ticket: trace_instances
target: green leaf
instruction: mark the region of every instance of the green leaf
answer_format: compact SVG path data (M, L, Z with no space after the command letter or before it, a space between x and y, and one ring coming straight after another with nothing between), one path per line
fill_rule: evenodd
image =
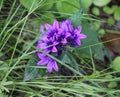
M62 59L62 63L63 62L69 65L76 70L81 72L84 73L84 71L80 68L78 63L77 63L75 58L71 52L66 52L63 57Z
M100 7L107 5L111 0L93 0L93 4Z
M71 20L74 27L76 27L80 25L81 25L82 14L82 10L79 11L71 16L69 19Z
M116 83L118 82L110 82L108 85L109 88L116 88L118 84Z
M82 40L82 47L87 47L82 49L81 49L79 53L82 54L84 53L85 54L89 56L90 56L89 46L90 48L91 46L92 52L94 55L94 57L95 59L104 60L104 56L103 49L102 51L103 46L104 45L100 44L99 45L98 34L95 30L93 25L92 27L92 24L91 24L86 21L87 22L82 22L82 25L83 29L81 33L83 33L87 35L87 38Z
M70 65L74 68L79 71L79 68L77 63L75 59L72 54L73 53L67 52L64 56L62 60L62 62L66 63Z
M0 92L0 97L8 97L8 95L1 93Z
M42 5L40 8L42 10L48 10L52 8L54 3L54 0L46 0Z
M100 43L99 42L98 38L98 34L95 30L93 24L88 23L88 21L84 21L83 23L82 21L82 28L83 28L81 33L83 33L87 35L87 38L82 40L82 47L87 47L83 49L82 48L79 52L79 47L78 50L77 54L78 52L80 56L82 54L86 56L87 54L87 56L91 56L89 51L89 47L87 46L92 46L92 47L90 48L92 48L92 52L93 52L95 58L97 59L104 60L104 54L102 50L103 46L102 44L97 45L96 44ZM82 11L81 11L77 12L77 13L72 15L70 18L70 20L71 20L73 25L75 26L73 27L76 27L80 25L81 25L82 13ZM95 45L97 46L93 46L91 45Z
M112 8L113 12L115 12L115 10L119 7L117 5L113 5Z
M41 18L43 21L48 23L52 24L55 19L55 16L51 13L44 13Z
M58 11L59 11L61 15L64 13L69 13L69 14L77 12L79 10L80 6L77 0L63 0L65 1L61 0L58 0L56 4L56 7Z
M38 69L30 66L36 66L37 62L38 59L36 55L33 55L29 61L28 62L27 67L26 65L25 70L24 81L26 81L32 79L36 77L38 73Z
M31 7L31 5L33 10L38 4L39 0L20 0L20 2L23 6L29 10L30 10Z
M98 16L99 14L100 16L99 8L95 7L92 8L92 13Z
M113 9L107 6L105 6L104 8L103 6L103 11L108 14L112 14L113 13Z
M30 9L32 5L32 9L33 9L37 6L39 6L40 2L39 4L40 0L19 0L22 5L29 10L30 10ZM45 0L47 1L43 1L45 2L41 4L40 7L37 8L43 10L47 10L51 9L54 3L53 0Z
M114 25L115 24L115 20L111 17L110 18L109 17L107 21L109 25Z
M92 0L83 0L81 1L84 8L87 9L92 5Z
M98 32L100 35L104 35L105 34L105 30L101 28L101 29L98 30Z
M42 68L38 68L37 66L38 58L36 54L33 54L29 60L27 66L26 65L25 70L24 81L27 81L39 76L43 76L45 74L45 70Z
M113 61L113 68L115 71L119 71L120 73L120 56L118 57L116 57Z
M120 7L119 7L117 8L116 9L114 14L114 18L118 21L120 21Z
M71 63L71 61L68 57L67 54L64 54L63 59L62 57L62 62L69 64Z
M94 22L95 30L98 30L100 28L101 24L100 22Z
M39 33L39 28L42 23L41 22L39 18L32 18L30 19L29 19L25 27L26 30L32 30L32 31L37 33L38 31Z

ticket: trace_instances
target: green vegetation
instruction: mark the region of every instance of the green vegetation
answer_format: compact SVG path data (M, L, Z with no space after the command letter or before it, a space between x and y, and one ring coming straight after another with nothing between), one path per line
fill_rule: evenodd
M120 10L119 1L105 0L44 0L1 0L0 3L0 65L0 97L88 97L86 96L95 97L119 97L120 95L120 59L120 39L119 35L120 33ZM37 66L38 57L36 55L37 51L36 44L38 40L42 37L42 33L40 31L40 25L44 25L46 23L52 24L55 19L60 22L69 18L72 22L75 28L79 25L82 25L82 33L88 35L86 39L82 40L82 46L74 48L68 47L69 52L64 51L63 56L59 59L52 56L53 55L45 54L57 61L59 68L59 72L54 72L50 74L46 72L46 66ZM104 38L104 35L112 34L110 33L115 34L114 38ZM117 43L117 52L116 50L112 43ZM107 43L111 43L108 47Z

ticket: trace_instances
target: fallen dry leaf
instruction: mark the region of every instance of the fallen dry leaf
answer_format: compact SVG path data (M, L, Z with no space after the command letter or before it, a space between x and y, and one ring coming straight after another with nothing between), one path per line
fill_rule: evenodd
M105 45L112 51L115 53L120 53L120 34L110 33L106 33L103 37L103 41L105 41Z

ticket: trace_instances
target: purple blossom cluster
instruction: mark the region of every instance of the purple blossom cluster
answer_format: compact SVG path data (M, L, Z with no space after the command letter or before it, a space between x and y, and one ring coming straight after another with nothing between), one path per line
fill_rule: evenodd
M49 54L54 54L56 58L57 57L61 56L62 52L62 51L66 50L66 46L68 45L72 47L79 46L81 45L81 43L80 39L82 39L86 38L86 35L80 33L82 29L82 26L78 26L75 30L73 26L74 25L72 25L70 20L66 20L60 23L59 24L57 20L55 20L53 24L54 25L47 24L49 23L45 24L45 27L42 27L41 30L43 32L45 28L47 32L39 41L38 40L37 47L38 49L42 49L45 52ZM54 68L55 71L59 71L59 69L56 61L50 57L45 54L41 53L43 52L38 51L37 54L40 59L40 61L36 64L40 66L47 65L47 70L50 74Z

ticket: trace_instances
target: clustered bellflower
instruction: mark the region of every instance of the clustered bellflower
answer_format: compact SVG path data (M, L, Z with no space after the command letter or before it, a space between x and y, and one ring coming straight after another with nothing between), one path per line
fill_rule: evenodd
M68 45L72 47L79 46L81 45L81 40L79 39L83 39L87 37L86 36L85 34L81 34L82 26L79 26L75 29L71 23L71 21L70 20L66 20L60 23L59 24L57 20L54 20L54 21L53 25L47 24L49 23L45 24L45 27L42 26L41 31L42 32L43 32L45 28L46 30L44 31L48 32L41 38L40 39L37 44L37 48L39 49L43 49L43 51L49 54L54 54L55 56L53 57L57 57L61 56L63 50L66 50L66 46ZM54 68L55 71L59 71L59 69L56 61L50 57L46 55L39 51L38 50L37 54L40 59L40 61L38 61L37 65L41 66L46 65L47 65L47 70L50 74Z

